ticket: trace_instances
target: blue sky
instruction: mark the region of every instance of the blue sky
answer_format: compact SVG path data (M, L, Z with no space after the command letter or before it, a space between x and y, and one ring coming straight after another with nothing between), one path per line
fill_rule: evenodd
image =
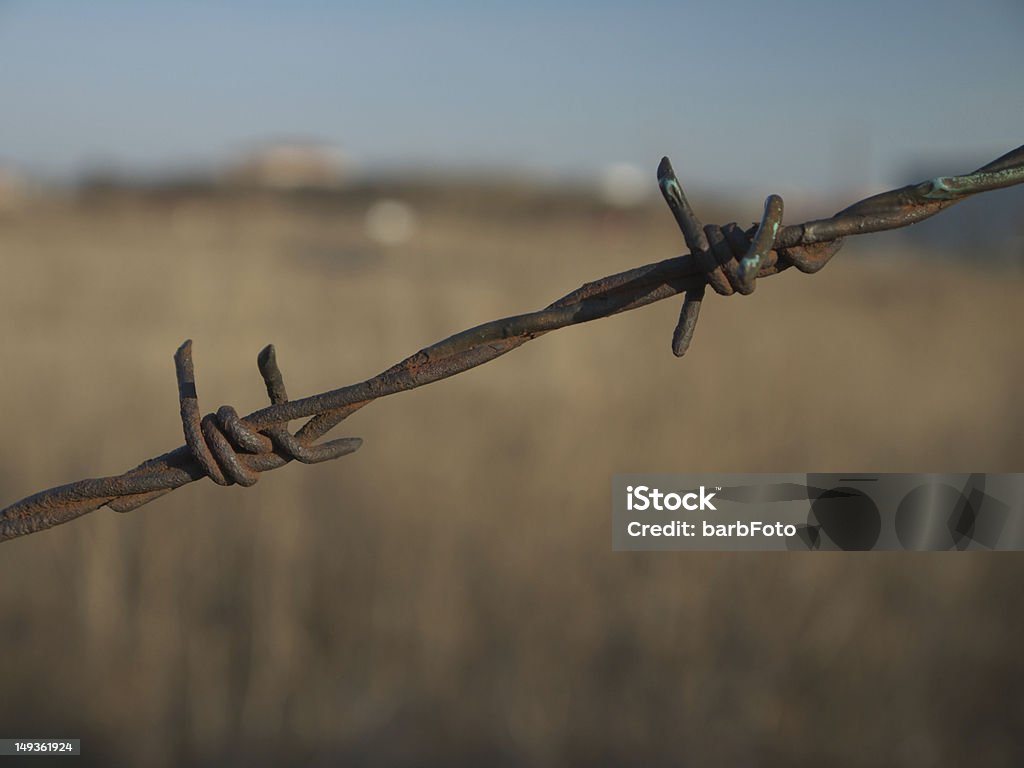
M74 2L0 0L0 162L65 179L99 165L153 172L221 162L232 153L270 139L294 137L336 142L366 169L404 167L508 170L549 176L594 174L608 162L627 162L654 169L662 154L669 154L684 179L731 188L753 183L773 188L885 185L899 182L906 165L926 157L993 157L1024 142L1024 4L1019 0L898 0L669 3L549 0L396 2Z

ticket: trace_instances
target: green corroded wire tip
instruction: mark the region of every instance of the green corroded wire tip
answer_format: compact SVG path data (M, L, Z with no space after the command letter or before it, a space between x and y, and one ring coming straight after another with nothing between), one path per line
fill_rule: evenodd
M775 239L780 229L784 208L783 199L777 195L771 195L766 199L763 215L747 254L741 259L738 271L741 284L739 288L740 293L748 294L754 291L755 279L768 254L774 245Z
M678 184L669 158L665 155L660 162L657 171L657 177L659 185L665 192L674 187L675 194L678 194Z
M657 174L660 190L686 242L692 253L707 251L708 245L703 231L703 226L692 209L678 180L668 158L664 156L659 165Z
M686 199L670 161L668 157L663 157L658 167L657 174L658 184L663 196L679 226L685 231L683 223L686 207Z

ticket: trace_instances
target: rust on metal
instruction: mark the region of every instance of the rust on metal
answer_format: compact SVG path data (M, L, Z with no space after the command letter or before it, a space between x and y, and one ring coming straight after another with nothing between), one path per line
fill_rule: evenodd
M131 511L185 484L207 476L220 485L253 485L261 474L295 460L305 463L327 462L358 450L362 441L355 437L316 442L355 412L375 400L442 380L493 360L553 330L618 314L681 294L685 297L672 338L672 351L681 357L692 342L707 285L720 295L749 294L759 279L793 268L812 274L825 266L848 236L899 228L921 221L972 195L1024 182L1024 145L967 175L943 176L867 198L826 219L782 227L782 198L769 195L760 224L745 230L735 224L703 226L692 209L667 157L658 166L658 182L690 253L591 281L538 311L484 323L426 347L366 381L297 400L289 400L272 345L261 350L257 362L271 405L241 418L229 405L201 417L190 340L181 345L174 356L185 445L145 462L120 476L87 479L39 492L0 510L0 541L41 531L106 506L121 512ZM289 421L308 419L294 434L288 428Z

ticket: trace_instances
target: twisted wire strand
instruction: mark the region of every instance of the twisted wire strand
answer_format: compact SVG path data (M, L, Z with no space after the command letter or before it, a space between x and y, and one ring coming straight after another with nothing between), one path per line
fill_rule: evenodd
M782 227L783 201L776 195L768 196L760 223L746 230L735 224L703 226L690 205L667 157L658 166L658 184L691 252L684 255L629 270L585 284L541 310L484 323L426 347L383 372L362 382L297 400L289 400L273 346L265 347L256 358L271 404L242 418L230 405L201 417L190 340L183 343L174 356L185 445L149 460L118 476L86 479L42 491L0 510L0 541L44 530L106 506L121 512L131 511L185 484L209 476L216 484L252 486L260 474L295 460L311 464L332 460L356 451L363 443L358 437L316 442L330 430L374 400L444 379L483 364L553 330L632 310L683 293L684 301L672 338L672 352L681 357L690 346L708 284L719 295L752 294L757 280L793 268L812 275L826 265L849 236L905 227L934 215L966 197L1024 182L1024 145L967 175L939 177L863 199L829 218ZM309 418L294 434L287 429L290 420Z

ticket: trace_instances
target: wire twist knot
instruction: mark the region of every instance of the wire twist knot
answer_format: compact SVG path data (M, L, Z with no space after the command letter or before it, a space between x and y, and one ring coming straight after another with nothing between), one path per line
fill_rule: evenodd
M179 394L180 410L186 445L205 473L218 485L254 485L258 479L260 470L256 457L273 453L287 460L296 460L310 465L338 458L356 451L362 444L361 438L342 438L311 446L288 431L286 424L275 425L257 431L241 418L233 407L225 405L213 413L202 416L198 403L190 340L186 340L174 355ZM260 352L257 362L272 405L284 404L288 400L283 378L277 363L274 347L270 344Z
M733 222L723 226L702 224L690 205L668 158L664 156L658 168L659 187L682 233L688 248L705 280L698 288L686 291L679 319L673 335L672 348L676 356L682 357L690 346L707 284L719 295L728 296L736 293L747 295L753 293L757 277L771 275L793 266L806 273L818 272L842 246L842 239L805 246L775 249L775 240L781 229L784 206L781 196L771 195L766 199L761 222L746 230Z

